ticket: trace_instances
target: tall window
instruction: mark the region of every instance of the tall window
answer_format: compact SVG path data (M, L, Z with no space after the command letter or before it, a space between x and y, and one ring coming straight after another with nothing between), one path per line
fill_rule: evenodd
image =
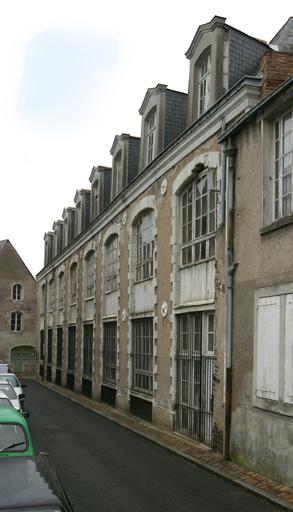
M106 243L105 252L105 292L109 292L113 291L117 289L118 262L118 236L116 235L111 237L109 241Z
M85 325L84 328L83 352L83 375L86 377L91 377L92 375L92 368L93 346L93 325Z
M45 354L45 331L42 329L40 332L40 359L43 360L44 360Z
M105 383L116 384L116 378L117 356L117 322L105 322L103 326L103 334L104 332L103 341L103 380Z
M274 201L274 213L275 219L291 214L293 210L292 205L292 185L293 163L293 112L291 111L275 123L275 152L274 187L275 192Z
M51 328L49 328L48 331L48 361L47 359L48 364L52 364L52 338L53 332Z
M146 318L144 319L134 320L132 324L132 386L133 390L141 392L148 395L152 395L153 389L153 318Z
M41 297L40 310L40 314L43 315L44 315L45 311L45 298L46 288L44 283L41 288Z
M99 211L99 181L97 178L93 184L93 216L94 218L98 215Z
M12 312L11 315L11 331L14 332L20 332L22 329L22 313L20 312Z
M85 264L85 296L86 298L90 298L94 296L95 273L95 254L92 250L86 257Z
M153 277L153 254L154 250L153 229L153 211L148 211L140 216L135 226L136 242L136 281L141 281Z
M76 344L76 327L71 325L68 329L68 371L74 372L75 370L75 364Z
M187 187L181 195L181 217L180 221L181 225L181 265L183 266L211 258L215 253L216 206L215 177L215 172L209 172L204 174L199 175L196 180Z
M64 274L65 273L61 272L58 277L58 306L59 308L63 308L64 302Z
M70 268L70 304L76 304L77 300L77 263L73 263Z
M147 120L146 125L147 134L146 132L147 152L147 164L151 162L154 158L155 146L155 142L156 120L156 112L155 110Z
M208 55L202 59L198 67L198 110L200 116L209 108L210 100L210 55Z
M14 301L18 301L22 300L22 285L20 284L15 284L13 287L12 293L12 297Z
M115 185L115 189L114 193L116 197L119 194L122 189L122 184L123 186L122 179L122 153L123 152L119 151L115 158L114 163L114 173Z
M57 328L57 349L56 366L58 367L62 367L62 357L63 339L63 328L61 327L59 328Z
M54 283L53 279L49 282L48 289L48 296L49 310L53 310L54 304Z

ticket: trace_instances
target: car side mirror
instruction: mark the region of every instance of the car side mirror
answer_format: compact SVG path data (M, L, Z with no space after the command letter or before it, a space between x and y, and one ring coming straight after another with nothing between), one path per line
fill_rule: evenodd
M30 415L30 413L25 411L23 412L22 413L22 414L24 418L28 418Z
M20 399L18 400L21 400L25 398L25 394L19 394L18 398Z
M27 386L27 384L21 384L22 389L23 388L26 388Z

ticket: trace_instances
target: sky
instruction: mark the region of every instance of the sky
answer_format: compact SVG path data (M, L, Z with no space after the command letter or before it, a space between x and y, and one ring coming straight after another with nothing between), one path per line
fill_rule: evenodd
M143 2L136 0L0 0L0 137L0 240L9 239L34 275L41 270L43 263L44 233L51 230L54 221L62 217L63 207L74 206L73 198L77 189L90 188L89 177L93 166L102 165L111 166L110 149L116 134L127 133L139 137L141 118L138 112L147 89L161 83L172 89L187 92L189 64L185 54L199 25L208 22L216 15L226 17L228 24L252 36L269 41L293 13L292 0L283 0L278 8L265 2L250 0L243 2L210 0L207 4L188 0L150 0Z

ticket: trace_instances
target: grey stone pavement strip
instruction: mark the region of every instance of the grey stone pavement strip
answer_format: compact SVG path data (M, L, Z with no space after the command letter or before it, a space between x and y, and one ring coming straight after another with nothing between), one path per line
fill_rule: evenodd
M113 421L126 428L169 450L193 463L222 477L237 485L241 486L253 493L261 496L283 507L288 510L293 510L293 488L282 485L278 482L265 477L233 462L228 461L220 454L213 452L207 447L200 444L195 441L191 441L180 435L162 430L135 417L116 409L101 402L97 402L82 395L71 391L65 388L41 380L37 378L38 383L72 401L87 408L93 412Z

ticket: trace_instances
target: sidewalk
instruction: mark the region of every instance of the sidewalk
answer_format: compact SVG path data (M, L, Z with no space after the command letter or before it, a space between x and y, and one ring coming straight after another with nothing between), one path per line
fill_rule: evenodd
M124 413L101 402L96 402L80 394L75 393L69 390L47 382L37 379L38 383L54 391L68 399L87 408L96 413L134 432L192 462L230 481L283 507L288 510L293 510L293 488L285 486L279 483L224 459L220 454L213 452L208 448L202 445L177 434L161 430L151 424L130 415Z

